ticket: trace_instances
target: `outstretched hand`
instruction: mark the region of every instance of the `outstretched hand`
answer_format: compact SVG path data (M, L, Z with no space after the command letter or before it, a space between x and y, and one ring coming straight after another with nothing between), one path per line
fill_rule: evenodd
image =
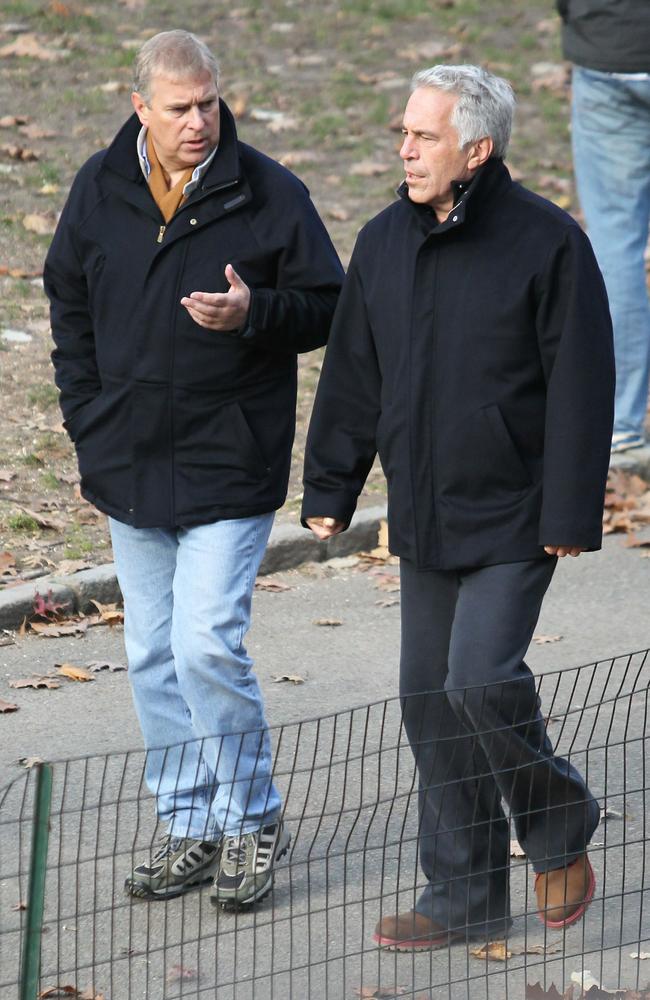
M251 293L249 288L229 263L225 269L225 275L230 287L227 293L194 292L181 299L181 303L187 310L193 320L199 325L208 329L224 332L237 330L244 325L249 309Z

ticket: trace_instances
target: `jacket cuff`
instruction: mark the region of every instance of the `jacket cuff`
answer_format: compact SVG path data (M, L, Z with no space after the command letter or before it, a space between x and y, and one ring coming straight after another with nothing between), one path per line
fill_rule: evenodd
M357 501L357 495L341 492L332 492L305 486L301 514L301 523L304 527L308 527L306 520L312 517L331 517L345 524L344 531L348 528L356 509Z

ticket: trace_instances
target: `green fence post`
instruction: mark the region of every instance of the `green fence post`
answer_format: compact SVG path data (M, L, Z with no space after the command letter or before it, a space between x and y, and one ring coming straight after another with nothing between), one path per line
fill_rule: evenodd
M22 957L20 1000L37 1000L39 988L40 972L41 942L44 907L45 884L52 789L52 768L50 764L37 763L35 803L32 838L26 923L26 929Z

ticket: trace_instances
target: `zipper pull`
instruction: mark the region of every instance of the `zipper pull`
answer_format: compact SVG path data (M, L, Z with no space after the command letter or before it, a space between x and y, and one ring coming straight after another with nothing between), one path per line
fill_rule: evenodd
M166 225L162 225L159 227L159 231L158 236L156 241L158 244L162 243L163 239L166 229Z

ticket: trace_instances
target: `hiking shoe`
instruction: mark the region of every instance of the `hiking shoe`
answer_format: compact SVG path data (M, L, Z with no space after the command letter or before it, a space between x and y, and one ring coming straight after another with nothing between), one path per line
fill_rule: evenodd
M559 929L569 926L581 918L594 895L596 882L592 866L586 852L568 866L535 875L535 886L539 918L547 927Z
M260 900L268 894L273 886L275 862L287 852L291 839L281 820L250 833L233 836L224 836L220 865L210 893L211 904L228 909L245 908Z
M211 881L217 871L221 852L221 841L217 842L204 841L188 838L179 838L168 835L163 838L161 845L148 861L136 866L129 877L125 881L125 892L142 899L168 899L178 896L194 887Z

